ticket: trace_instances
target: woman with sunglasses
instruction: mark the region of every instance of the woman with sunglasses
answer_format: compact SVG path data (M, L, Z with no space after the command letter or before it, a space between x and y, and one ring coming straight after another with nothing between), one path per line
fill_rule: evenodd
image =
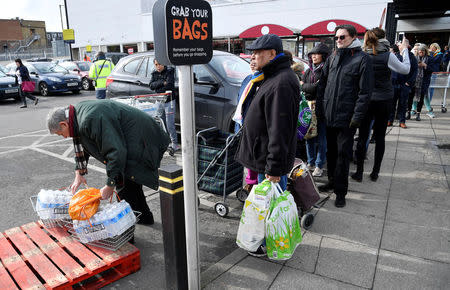
M393 101L394 92L391 80L391 70L401 74L408 74L410 70L410 63L408 49L408 40L404 39L399 49L404 61L400 61L394 54L389 51L390 46L389 41L384 38L385 34L383 30L379 28L375 28L367 31L364 37L364 42L363 49L372 59L374 75L374 88L371 97L367 113L359 129L359 138L356 149L357 169L355 173L351 175L352 179L361 182L363 177L364 165L364 161L366 153L366 147L365 145L369 135L371 121L374 120L373 131L375 138L375 155L373 168L370 177L372 181L377 181L385 149L385 135Z

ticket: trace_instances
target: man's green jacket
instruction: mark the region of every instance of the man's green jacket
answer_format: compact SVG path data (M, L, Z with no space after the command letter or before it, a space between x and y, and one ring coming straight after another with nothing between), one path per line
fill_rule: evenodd
M90 155L106 165L107 179L107 185L115 186L123 177L156 190L158 186L158 170L162 157L170 142L169 136L152 117L136 108L110 100L90 100L81 102L74 106L80 140L86 155Z

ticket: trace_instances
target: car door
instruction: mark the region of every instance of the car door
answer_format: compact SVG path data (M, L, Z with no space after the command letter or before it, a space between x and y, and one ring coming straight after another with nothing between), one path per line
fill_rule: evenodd
M200 128L220 127L223 117L223 102L220 102L220 96L225 94L219 78L214 75L205 65L194 65L193 70L195 75L194 88L196 115L196 126Z
M139 66L143 59L143 57L137 57L139 58L134 58L124 65L120 73L114 76L114 81L111 85L111 89L110 89L114 96L133 96L137 94L136 92L139 88L136 77L137 69L138 71Z

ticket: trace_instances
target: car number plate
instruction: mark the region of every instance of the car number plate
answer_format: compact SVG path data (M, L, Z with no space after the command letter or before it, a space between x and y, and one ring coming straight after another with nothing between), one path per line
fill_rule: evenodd
M67 86L76 86L79 84L75 82L73 83L67 83Z
M18 89L9 89L5 90L5 93L9 94L10 93L17 93L18 91Z

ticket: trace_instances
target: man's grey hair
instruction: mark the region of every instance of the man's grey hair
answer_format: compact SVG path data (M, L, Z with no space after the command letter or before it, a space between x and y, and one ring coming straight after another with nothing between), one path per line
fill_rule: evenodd
M68 110L68 107L57 107L53 109L48 113L47 118L47 126L51 134L55 134L56 131L60 130L60 126L59 123L68 120L66 116L66 110Z

